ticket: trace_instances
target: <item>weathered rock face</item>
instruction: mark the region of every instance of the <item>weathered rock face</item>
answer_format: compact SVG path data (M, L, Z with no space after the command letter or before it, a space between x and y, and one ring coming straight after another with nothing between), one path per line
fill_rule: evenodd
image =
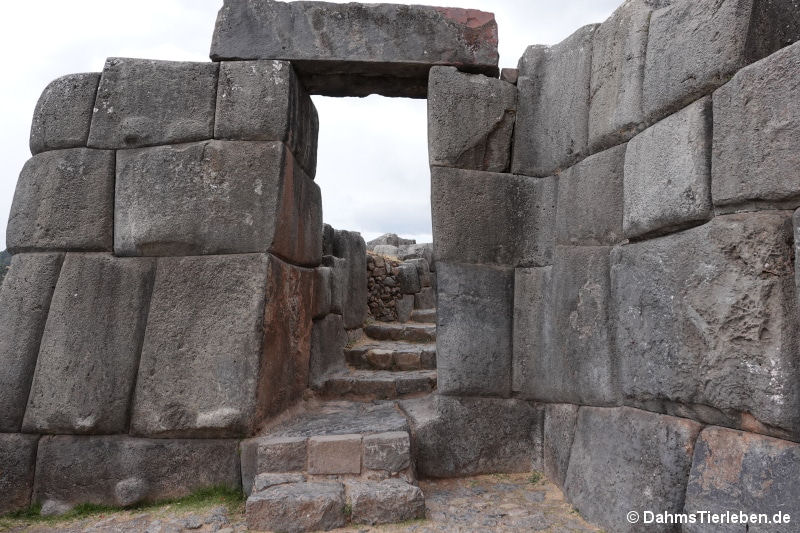
M343 300L343 315L345 328L352 329L361 327L366 319L368 309L367 304L367 289L366 244L359 233L336 229L334 241L334 255L347 260L347 282Z
M172 143L183 143L213 138L218 75L218 64L163 61L123 58L109 58L106 62L100 81L88 141L88 147L116 149L149 146Z
M114 152L110 151L76 148L41 153L28 160L21 173L17 184L6 233L7 247L12 253L55 250L111 251L113 243L114 183Z
M554 484L563 489L566 480L572 446L575 434L579 406L570 404L545 404L544 411L542 457L543 470L547 478Z
M710 423L763 431L770 430L800 435L800 381L796 361L796 321L791 212L775 211L719 216L704 226L638 244L617 247L613 252L612 270L617 350L621 367L621 380L627 404L685 415Z
M416 240L401 238L396 234L392 233L386 233L368 242L367 243L367 251L373 251L375 246L382 245L398 246L416 244Z
M423 476L441 478L503 472L527 472L541 467L541 445L543 409L524 401L513 399L483 398L454 398L445 396L433 395L427 398L401 401L400 405L410 418L418 471Z
M339 258L332 255L325 255L322 259L322 265L330 269L331 273L331 302L330 313L343 314L347 292L349 277L348 261L343 258Z
M44 151L51 150L82 147L86 146L100 77L100 73L83 73L69 75L58 78L47 86L38 100L32 123L30 137L30 150L34 155Z
M274 413L288 406L308 384L313 282L313 271L290 266L268 255L241 255L171 258L160 259L142 352L131 425L134 434L153 436L191 436L195 437L244 436L268 413Z
M747 514L765 514L771 519L778 513L789 516L791 521L780 524L773 523L762 529L778 533L797 531L796 516L800 516L800 470L800 445L794 443L757 435L710 426L700 434L694 449L694 460L690 474L686 497L685 512L692 513L703 511L722 514L733 510ZM714 531L717 526L706 524L686 524L683 529L688 533ZM759 526L751 525L750 530L755 531Z
M428 72L433 65L454 65L463 71L498 76L497 27L493 14L475 10L387 4L338 4L322 2L277 2L262 0L243 2L226 0L218 15L211 48L211 60L274 59L291 61L309 93L333 96L363 96L374 93L390 96L426 97Z
M711 97L706 97L661 121L638 135L630 141L625 155L623 228L626 237L635 238L672 231L707 220L712 216L711 193L711 164L712 118Z
M589 157L569 169L559 178L558 191L558 204L555 222L557 243L562 244L598 246L615 244L624 240L623 229L623 186L626 145L623 144Z
M512 327L514 270L509 268L438 262L438 303L436 341L437 345L437 365L439 369L438 390L444 394L468 396L481 395L509 396L511 390Z
M549 350L554 350L553 337L553 328L552 267L515 269L514 292L513 341L513 365L512 390L525 398L535 398L537 394L536 386L545 376L537 377L535 373L540 361L545 358Z
M626 516L629 511L657 510L661 512L678 513L683 510L684 496L692 460L693 446L702 426L690 420L650 413L628 408L604 408L580 407L564 490L568 499L585 518L612 531L623 533L642 531L642 524L628 522ZM653 531L675 531L674 525L653 524L645 527Z
M425 518L425 502L423 494L419 487L410 484L400 479L388 479L380 482L368 481L348 481L346 485L352 511L352 522L358 524L379 524L404 521Z
M271 252L297 264L315 266L321 260L321 197L319 187L306 176L284 144L277 142L244 142L207 141L198 143L120 151L118 157L115 222L115 252L119 255L175 255ZM193 198L192 206L186 206L186 198Z
M23 425L24 432L49 433L123 433L127 428L129 404L136 377L141 343L147 318L147 305L153 282L154 261L150 259L120 259L108 254L81 254L67 253L52 300L42 340Z
M642 93L649 24L653 9L669 5L672 0L627 0L604 22L597 29L593 38L590 103L588 123L588 140L590 151L597 151L628 140L641 129L645 119L642 104Z
M121 436L46 436L41 439L36 461L37 471L32 500L50 506L57 505L68 508L74 505L87 502L104 505L126 506L141 502L148 502L185 496L197 489L212 486L223 486L235 489L240 487L240 470L237 449L238 442L234 440L189 439L183 440L157 439L139 439Z
M712 172L712 184L715 207L720 211L747 210L754 208L784 207L793 208L800 206L800 190L796 177L800 169L800 124L796 119L800 114L800 84L795 76L787 76L786 72L797 72L800 67L800 43L786 48L765 59L742 70L729 82L714 93L714 142Z
M522 176L438 167L431 167L434 250L435 260L468 263L483 263L513 266L542 266L551 264L554 238L553 224L556 214L557 178L533 178Z
M554 47L530 46L519 61L518 106L511 171L516 174L544 177L552 175L576 162L585 152L587 147L591 68L592 60L592 41L597 25L590 25L582 28Z
M325 317L314 322L311 332L310 349L310 359L309 382L313 385L321 384L325 376L332 371L344 369L345 364L344 349L347 343L347 337L342 316L335 314L330 314Z
M246 512L248 528L255 530L267 529L276 531L297 532L328 530L343 526L346 522L344 513L345 501L344 489L341 483L333 481L281 484L253 494L247 501Z
M643 93L645 115L652 120L656 120L677 110L698 97L709 92L723 84L739 69L774 52L784 46L800 39L800 4L795 0L730 0L711 2L698 2L691 0L676 0L669 6L654 12L650 22Z
M10 333L0 335L0 427L0 432L20 432L39 351L40 343L51 301L63 260L63 254L51 253L47 254L20 254L13 257L10 271L0 291L0 331Z
M313 179L316 171L317 145L319 123L316 108L294 72L291 63L283 61L237 61L220 63L219 86L216 96L216 114L214 126L214 138L221 139L256 141L281 141L285 143L307 175Z
M28 507L30 503L30 497L33 486L37 446L39 435L27 435L11 433L1 433L0 438L0 495L0 515Z
M431 166L441 166L497 172L507 172L510 159L511 141L516 112L517 91L513 85L504 81L479 75L471 75L460 72L454 67L433 67L430 72L428 94L428 121L429 161Z
M619 405L620 393L617 359L613 347L613 331L609 307L609 247L576 247L558 246L552 273L554 316L553 346L546 348L529 366L528 390L534 398L549 402L561 402L585 405Z

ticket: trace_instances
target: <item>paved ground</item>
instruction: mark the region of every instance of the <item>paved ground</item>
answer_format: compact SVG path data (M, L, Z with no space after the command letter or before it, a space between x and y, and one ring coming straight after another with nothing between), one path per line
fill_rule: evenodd
M555 486L544 479L533 484L531 474L498 474L451 480L423 481L419 483L426 496L427 519L398 525L371 527L353 527L336 530L342 532L426 533L431 532L526 532L535 531L549 533L600 532L600 530L588 524L565 502L561 493ZM66 523L30 525L22 522L0 522L0 530L18 532L48 532L139 533L206 532L229 533L246 531L242 506L232 508L210 505L205 508L175 511L168 506L151 509L146 512L121 512L96 516Z

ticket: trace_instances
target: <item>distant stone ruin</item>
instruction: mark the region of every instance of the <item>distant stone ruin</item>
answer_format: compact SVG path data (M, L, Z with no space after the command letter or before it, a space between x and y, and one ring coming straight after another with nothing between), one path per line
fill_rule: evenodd
M800 18L799 0L627 0L602 24L585 26L556 46L529 46L516 68L498 72L497 27L492 14L474 10L415 6L226 0L217 21L209 64L109 58L102 73L66 75L47 86L33 115L30 158L21 172L8 225L7 244L14 257L0 293L0 514L39 502L51 515L85 502L123 506L177 496L211 484L242 488L248 494L247 517L251 528L300 531L407 520L425 514L419 478L542 470L584 517L610 531L712 531L703 523L681 525L680 514L740 512L792 517L789 523L760 526L762 531L800 531L800 367L796 246L800 234ZM309 95L362 96L370 93L427 98L434 245L391 241L368 247L359 234L323 225L320 190L315 183L318 118ZM370 289L403 282L391 295L397 321L368 320ZM673 521L645 526L646 512L667 513Z

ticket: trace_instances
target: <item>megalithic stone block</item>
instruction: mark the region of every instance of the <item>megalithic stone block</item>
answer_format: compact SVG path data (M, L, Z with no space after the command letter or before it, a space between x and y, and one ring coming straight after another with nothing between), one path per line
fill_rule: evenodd
M321 197L319 187L307 177L282 142L206 141L197 143L119 151L117 155L115 230L115 254L120 255L179 255L271 252L294 264L317 266L321 258Z
M347 259L336 257L332 255L324 255L322 261L322 265L330 270L331 275L330 282L331 298L330 312L342 315L344 314L345 303L348 292L349 272L348 263Z
M155 264L153 259L120 259L108 254L69 254L65 258L52 300L42 340L23 425L24 432L53 433L114 433L127 431L129 406L139 363L140 348L147 318L147 312Z
M117 149L196 141L213 138L218 75L218 64L167 61L127 58L108 58L100 80L87 146L98 148Z
M0 495L0 515L27 508L30 504L30 498L33 487L37 447L39 436L14 433L0 433Z
M625 156L623 229L626 237L635 238L673 231L706 221L712 216L711 185L712 104L710 97L705 97L643 131L628 143Z
M227 61L221 63L216 101L216 114L213 137L220 139L262 141L282 141L288 146L307 175L313 179L316 171L317 149L319 122L316 108L294 72L291 63L283 61Z
M336 230L334 241L334 255L347 260L347 287L344 294L342 314L344 319L345 329L352 329L361 327L366 319L368 311L367 302L368 289L367 284L366 249L366 243L359 233L343 230Z
M567 475L571 451L576 428L579 406L571 404L546 404L544 408L545 413L543 427L543 471L548 480L563 490Z
M556 198L558 194L558 179L554 177L540 178L439 167L431 167L434 254L437 261L492 264L512 266L544 266L552 263L552 253L555 237Z
M629 408L612 408L580 407L564 492L569 502L588 520L614 532L629 533L642 531L642 521L631 522L627 518L629 512L635 510L643 521L643 511L678 513L683 511L684 497L692 461L694 443L703 426L691 420L651 413ZM663 532L675 531L674 524L654 524L647 529Z
M185 436L202 438L246 436L267 416L281 411L299 398L308 385L308 378L313 305L314 270L295 267L267 254L159 258L132 412L131 431L136 435L167 437Z
M40 346L41 337L44 330L53 292L56 286L63 259L63 254L50 253L46 254L19 254L12 257L11 267L0 290L0 344L0 410L0 432L20 432Z
M315 268L315 281L313 315L314 319L319 319L324 318L327 314L331 312L332 282L332 269L328 267L323 266Z
M645 120L642 102L642 94L650 18L653 10L670 4L674 0L627 0L604 22L596 30L593 41L591 77L591 95L588 126L588 139L590 151L595 152L628 140L644 127Z
M540 361L546 360L555 348L553 341L553 315L554 307L552 289L552 267L520 268L515 270L513 330L513 365L512 390L518 393L524 398L537 398L536 384L540 378L535 375Z
M451 263L440 261L438 267L437 349L438 389L442 394L469 396L496 396L509 397L511 390L513 288L515 271L511 268Z
M336 314L329 314L323 319L314 321L311 336L310 370L309 381L312 386L321 386L327 374L333 371L344 369L345 365L344 351L348 341L342 317Z
M11 253L66 250L83 251L111 251L113 244L114 176L114 151L80 148L44 152L29 159L22 170L17 184L6 233L7 248Z
M671 5L655 11L651 17L647 50L643 94L645 116L653 122L683 107L690 102L724 84L740 69L800 39L800 2L796 0L735 0L715 1L675 0Z
M766 211L718 216L703 226L644 242L614 248L612 270L616 350L620 361L620 375L626 404L700 420L707 423L800 438L800 372L797 362L794 256L791 211Z
M716 209L723 212L759 208L800 208L800 186L797 179L800 169L800 123L796 119L800 114L800 87L795 76L787 74L800 71L800 43L796 43L742 70L729 82L714 92L714 129L712 175L712 195ZM800 0L797 9L800 13Z
M485 74L494 77L498 76L497 27L493 14L470 9L384 4L341 4L322 2L282 2L259 0L245 2L226 0L218 15L211 48L211 60L273 59L291 61L309 93L333 96L365 96L374 92L388 96L426 97L428 70L434 65L453 65L466 72Z
M557 214L555 219L557 243L565 245L598 246L612 245L624 240L623 228L624 206L624 172L626 145L624 144L590 156L569 169L559 178Z
M695 513L702 511L721 514L732 510L750 515L766 514L771 521L778 513L782 516L781 522L767 525L769 532L788 533L797 529L796 516L800 516L800 444L744 432L709 426L700 434L694 449L694 459L686 492L685 513ZM707 524L686 524L683 529L688 533L697 533L709 530ZM785 521L783 515L789 515L789 522Z
M219 486L235 489L241 488L238 440L187 439L183 440L133 438L126 435L109 436L45 436L40 440L37 459L37 471L32 500L45 506L69 508L82 503L117 506L128 506L140 503L183 497L198 489Z
M38 101L34 113L30 135L30 150L34 155L44 151L80 147L86 147L100 77L100 73L82 73L64 76L56 79L47 86Z
M541 177L553 175L575 163L587 150L593 35L598 25L588 25L580 29L559 44L549 47L535 45L528 48L519 62L518 95L518 107L515 127L511 173Z
M597 247L557 246L552 273L554 316L553 348L544 350L538 357L530 359L528 386L535 398L548 402L606 406L620 405L621 400L618 363L613 344L613 324L610 313L609 247Z
M428 95L428 124L429 162L431 166L441 166L498 172L506 172L509 166L512 134L515 120L517 92L515 86L502 80L459 72L455 67L433 67L430 72Z

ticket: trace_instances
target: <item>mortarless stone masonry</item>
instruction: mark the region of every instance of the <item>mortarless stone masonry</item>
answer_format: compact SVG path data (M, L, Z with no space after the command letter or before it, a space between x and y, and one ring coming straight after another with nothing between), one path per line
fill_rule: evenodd
M640 531L625 518L627 510L730 510L798 513L797 447L800 440L800 377L797 356L800 139L798 99L800 0L628 0L602 24L585 26L556 46L528 46L518 66L497 78L497 27L492 14L474 10L399 5L227 0L219 13L210 64L109 58L102 73L61 77L46 88L36 108L29 138L33 156L20 173L6 239L14 258L0 292L0 513L39 503L48 514L82 503L125 505L182 495L207 485L241 486L249 495L246 518L253 529L303 530L417 517L423 508L415 474L434 477L543 469L581 513L607 531ZM324 226L315 174L318 118L308 94L362 96L372 93L429 98L429 136L434 243L417 245L390 235L370 244L371 253L395 256L398 265L368 259L361 235ZM390 289L384 307L411 324L368 324L368 279ZM355 353L368 362L392 360L392 371L345 367ZM381 395L416 395L399 403L359 401ZM425 352L426 370L407 370L409 356ZM333 391L357 396L354 402L316 400ZM399 338L390 352L365 344ZM435 338L437 353L409 341Z

